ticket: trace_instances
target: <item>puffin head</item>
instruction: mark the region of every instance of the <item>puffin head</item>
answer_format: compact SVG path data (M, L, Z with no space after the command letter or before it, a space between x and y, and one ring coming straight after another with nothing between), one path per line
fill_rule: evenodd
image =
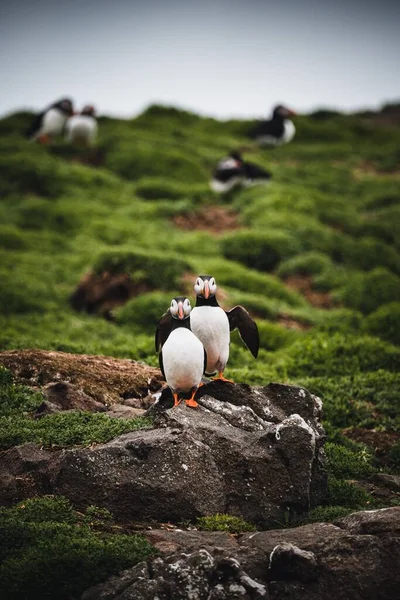
M277 118L276 117L285 119L296 115L296 113L292 110L282 105L277 105L279 106L276 106L273 112L273 118Z
M183 320L189 317L192 308L189 299L184 296L179 296L172 299L170 307L170 313L172 317L178 320Z
M194 286L194 290L197 296L205 298L206 300L216 294L217 288L216 282L214 277L206 275L201 275L197 277L196 282Z
M67 98L63 98L54 104L53 107L59 109L63 112L70 116L73 115L73 103L71 99Z
M94 116L96 111L95 112L95 108L91 105L85 105L83 109L81 114L83 115Z
M243 160L240 151L235 150L237 151L234 151L230 152L229 156L235 160L241 163Z

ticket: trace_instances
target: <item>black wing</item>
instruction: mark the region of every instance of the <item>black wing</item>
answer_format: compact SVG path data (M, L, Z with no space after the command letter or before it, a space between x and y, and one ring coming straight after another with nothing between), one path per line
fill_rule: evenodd
M245 162L244 167L245 176L249 179L267 179L271 178L271 173L259 166L253 163Z
M276 120L275 119L271 120L258 122L251 132L250 131L250 136L254 138L270 135L270 136L279 138L283 135L284 129L284 124L283 120Z
M255 358L257 358L259 347L259 334L257 325L249 313L241 306L237 306L226 313L228 317L230 326L230 332L237 328L243 341Z
M42 112L35 116L29 128L26 132L26 137L29 138L33 136L40 128L42 124L43 118L45 114L46 111L42 111Z
M203 376L206 372L207 364L207 354L205 348L204 349L204 363Z
M163 361L162 352L160 349L159 356L159 366L164 378L165 379L166 379L165 376Z
M172 325L172 318L169 309L161 318L157 326L155 334L155 343L156 353L160 350L166 341L171 331Z

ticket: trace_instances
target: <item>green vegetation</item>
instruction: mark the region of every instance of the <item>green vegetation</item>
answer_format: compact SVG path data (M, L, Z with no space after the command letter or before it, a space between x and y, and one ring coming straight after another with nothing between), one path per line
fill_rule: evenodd
M214 514L216 515L207 516L198 518L196 524L198 529L206 531L219 531L228 532L233 534L251 531L255 531L255 527L241 518L225 514Z
M123 433L136 430L151 425L151 420L143 417L132 419L113 419L105 414L73 411L62 412L35 419L31 418L30 413L37 409L43 401L42 395L25 386L13 383L10 373L0 366L0 449L3 450L27 442L35 442L46 447L64 447L105 442Z
M24 600L28 598L58 598L62 600L79 597L84 590L125 568L129 567L155 554L154 550L143 537L135 535L124 535L113 529L112 515L96 507L88 507L84 513L76 512L66 498L58 497L44 497L27 500L9 508L0 508L0 586L4 600Z
M220 122L171 108L153 106L134 120L100 119L100 139L96 159L61 142L46 148L29 142L22 137L32 115L21 112L0 120L0 349L37 348L129 358L157 365L153 336L155 325L175 294L190 294L196 273L215 275L224 309L242 303L258 320L261 342L258 361L254 360L236 333L232 335L231 355L226 374L237 381L263 385L272 380L300 384L323 399L329 475L329 493L324 505L311 510L308 520L333 520L354 509L378 506L375 499L355 483L382 469L400 473L400 448L397 435L400 425L400 181L398 176L400 129L380 127L367 115L342 115L327 110L296 118L297 138L285 147L253 153L250 159L274 173L271 185L240 190L223 199L209 191L208 180L215 162L230 149L245 145L249 122ZM96 508L76 525L76 513L61 503L51 505L65 515L47 523L30 521L19 530L16 524L21 511L11 512L16 541L24 551L18 559L16 550L4 567L11 581L22 580L14 598L23 598L28 575L39 586L43 578L42 597L54 597L52 582L63 579L64 559L83 566L64 595L72 597L90 581L95 581L102 555L106 564L102 577L123 563L115 545L99 538L91 523L109 522ZM65 413L34 420L31 416L42 401L42 395L12 381L8 372L0 369L0 448L30 440L57 447L105 441L117 434L147 425L145 420L118 421L101 414ZM77 313L69 302L82 276L90 272L99 277L128 275L136 295L111 312L112 322L94 314ZM217 234L200 223L198 228L184 229L181 218L201 219L203 213L214 206L233 212L239 228L236 232L231 224ZM203 520L201 526L244 531L224 514ZM48 548L55 552L57 567L42 577ZM125 558L134 550L121 551Z

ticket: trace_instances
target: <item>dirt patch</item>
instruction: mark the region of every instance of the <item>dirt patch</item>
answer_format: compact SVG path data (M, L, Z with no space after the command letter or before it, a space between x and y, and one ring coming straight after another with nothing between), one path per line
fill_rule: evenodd
M187 213L175 216L173 219L174 224L179 228L185 230L198 230L209 231L215 234L221 234L230 231L239 229L240 225L238 221L238 214L230 208L219 206L209 206L201 209L195 212Z
M112 310L124 304L131 298L152 290L147 283L141 282L133 282L128 274L124 273L120 274L113 274L106 272L99 274L95 274L90 272L83 276L77 288L70 298L71 305L75 310L88 312L90 314L96 313L110 320L113 320Z
M301 293L309 302L313 306L327 309L332 308L333 302L329 292L318 292L313 289L313 280L311 275L294 275L285 279L285 282L288 287Z
M399 163L389 170L382 170L377 168L375 164L369 161L362 161L357 167L353 169L353 174L354 178L358 180L373 176L374 177L395 179L400 179L400 163Z
M280 314L277 320L279 324L288 329L303 331L307 330L311 328L311 325L309 324L304 323L300 321L296 320L289 316L284 314Z
M356 442L364 444L374 449L377 461L383 466L387 466L389 463L389 454L391 450L400 440L400 435L393 432L384 432L371 429L353 427L342 431L343 435Z
M16 380L35 389L40 388L52 382L67 382L72 384L96 401L106 405L121 403L121 399L132 398L146 398L150 392L160 389L162 382L161 372L157 369L134 361L103 356L77 355L67 353L38 350L17 350L0 353L0 363L12 372Z

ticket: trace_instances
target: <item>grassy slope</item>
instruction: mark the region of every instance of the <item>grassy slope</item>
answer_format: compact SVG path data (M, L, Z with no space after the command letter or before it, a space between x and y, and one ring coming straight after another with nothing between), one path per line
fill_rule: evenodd
M258 317L263 347L256 362L235 335L227 375L239 381L260 384L273 380L301 383L324 397L326 410L326 424L332 441L351 444L342 437L342 428L359 427L393 433L398 425L400 342L399 336L400 304L400 183L398 172L400 130L371 127L360 118L332 115L324 119L298 117L296 141L284 148L258 152L248 157L273 171L273 184L240 192L228 199L215 198L206 184L214 162L230 148L246 143L247 123L235 121L223 123L172 109L153 107L132 121L101 119L99 145L104 164L96 169L80 162L81 155L62 143L47 149L28 143L19 135L31 117L22 113L0 120L0 148L4 151L0 163L0 260L1 292L0 348L6 349L31 347L127 357L157 364L153 349L153 331L159 315L165 310L172 295L185 289L181 276L187 273L211 272L223 289L225 308L240 302ZM89 270L128 270L136 280L150 281L155 291L142 295L116 311L116 323L72 311L67 300L83 274ZM183 231L174 225L172 217L217 204L228 205L237 211L243 230L218 236L205 231ZM315 290L330 294L334 306L329 311L314 307L298 292L285 286L284 278L294 275L312 275ZM398 468L399 446L392 448L389 460L391 468ZM313 326L308 331L284 328L282 322Z

